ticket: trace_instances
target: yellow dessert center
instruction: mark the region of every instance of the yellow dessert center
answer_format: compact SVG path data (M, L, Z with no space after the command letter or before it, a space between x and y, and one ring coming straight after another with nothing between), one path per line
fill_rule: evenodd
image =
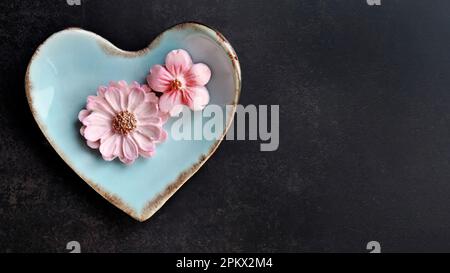
M181 90L182 88L182 84L178 79L174 79L176 80L171 81L170 86L172 90Z
M112 127L115 132L124 135L126 135L135 129L136 129L137 125L137 121L134 114L127 111L122 111L117 114L113 119L112 123Z

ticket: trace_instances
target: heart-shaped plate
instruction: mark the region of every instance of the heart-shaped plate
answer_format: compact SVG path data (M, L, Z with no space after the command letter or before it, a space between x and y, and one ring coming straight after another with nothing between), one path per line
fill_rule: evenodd
M147 48L135 52L123 51L96 34L80 29L71 28L53 34L37 49L28 66L25 82L26 95L33 115L42 132L59 155L80 177L108 201L139 221L147 220L207 161L217 148L232 123L240 93L241 81L240 66L235 52L227 40L217 31L199 23L183 23L170 28L158 36ZM107 162L102 159L98 151L88 148L79 133L80 124L77 118L79 112L85 105L87 96L95 94L98 86L107 85L109 81L125 80L130 83L134 81L144 83L149 70L155 64L163 64L167 53L175 49L185 49L191 54L193 61L208 64L213 74L207 86L210 93L210 104L214 104L226 109L223 130L215 140L174 140L169 130L174 118L164 125L169 134L167 141L157 146L156 155L149 159L139 159L129 167L117 161ZM194 125L196 117L205 119L194 114Z

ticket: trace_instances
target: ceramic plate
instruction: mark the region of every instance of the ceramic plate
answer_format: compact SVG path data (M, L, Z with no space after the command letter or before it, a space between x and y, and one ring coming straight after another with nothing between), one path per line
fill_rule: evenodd
M224 37L218 32L206 26L195 23L184 23L170 28L157 37L147 48L134 52L123 51L96 34L80 29L67 29L54 34L43 43L34 54L28 68L26 76L26 93L32 113L41 130L58 154L82 179L107 200L137 220L144 221L152 216L209 158L219 145L231 123L240 92L240 66L234 50ZM231 104L224 118L223 130L218 140L189 140L175 141L171 135L169 129L174 118L164 125L169 134L168 140L158 146L154 157L147 159L140 158L134 164L127 166L116 160L109 162L102 160L100 153L88 147L79 132L81 125L77 118L79 112L85 105L87 96L95 94L98 86L107 85L109 81L125 80L130 83L134 81L145 83L145 78L153 64L164 64L165 55L173 49L185 49L191 54L193 61L205 63L211 68L212 76L207 86L211 98L210 103L224 107ZM193 119L202 118L201 115L195 115Z

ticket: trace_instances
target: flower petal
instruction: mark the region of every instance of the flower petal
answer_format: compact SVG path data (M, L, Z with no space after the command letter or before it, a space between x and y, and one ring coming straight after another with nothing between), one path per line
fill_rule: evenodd
M98 141L92 142L94 141L87 141L88 148L89 147L93 149L98 149L100 146L100 142Z
M127 136L122 139L123 141L122 145L123 151L122 149L124 158L132 162L138 157L138 150L137 146L135 142L130 136Z
M186 90L184 94L183 99L186 105L187 105L194 111L204 110L205 106L209 103L210 98L208 90L204 87L191 87Z
M122 80L121 80L117 82L113 81L110 81L109 85L111 86L109 87L114 87L122 91L126 94L128 94L129 90L129 87L126 81Z
M145 99L145 95L144 91L140 88L136 88L136 86L134 89L133 87L128 96L128 103L127 107L128 111L134 111L139 105L143 103Z
M131 92L131 88L140 88L141 86L137 81L133 81L129 86Z
M175 106L183 104L182 103L182 93L179 91L170 91L172 92L165 93L160 97L159 104L160 110L163 112L170 112Z
M84 137L89 141L97 141L101 139L105 134L109 133L110 129L110 128L104 126L90 125L92 126L87 126L85 130L84 131Z
M102 156L102 158L106 161L111 161L115 159L116 157L117 156L105 157L107 156Z
M116 147L114 153L115 156L120 158L124 158L123 153L123 149L122 144L123 146L123 141L124 137L122 136L121 135L119 139L116 143Z
M169 118L171 116L167 113L159 112L159 116L161 120L161 124L165 124Z
M188 86L202 86L206 85L209 81L211 77L211 72L210 68L206 65L202 63L197 63L192 66L192 67L187 73L185 77Z
M147 81L151 89L152 89L159 92L165 92L169 90L170 88L170 83L174 78L172 74L167 71L167 69L160 65L155 65L151 68L150 73L147 77Z
M150 85L144 84L142 85L141 86L141 87L147 95L147 93L153 93L151 88L148 86Z
M160 138L155 142L157 143L161 143L167 140L168 136L168 133L163 129L161 133L161 134Z
M132 165L130 164L134 163L134 160L130 160L126 158L123 156L118 158L120 159L120 161L125 164L128 165Z
M111 87L105 92L105 99L116 113L122 111L121 99L121 95L119 90L117 88Z
M128 95L130 92L130 87L125 80L121 80L117 82L111 81L110 84L110 88L116 88L120 96L120 107L122 111L125 110L126 110L127 106L128 99Z
M139 121L139 119L143 119L155 116L158 112L158 108L156 104L146 102L141 104L135 109L134 113Z
M107 87L105 86L100 86L97 91L97 95L101 97L104 97L105 91L106 93Z
M140 151L140 155L144 157L144 158L148 158L154 156L156 152L154 151L156 150L151 150L153 151Z
M162 128L158 126L154 125L146 125L142 126L138 126L137 128L137 131L144 135L144 136L149 138L152 140L158 140L161 136L161 134Z
M115 115L114 111L105 99L101 97L97 96L89 96L87 100L87 104L86 106L87 110L94 112L99 112L104 113L111 116L111 117Z
M165 65L167 69L170 73L176 77L176 76L180 76L187 72L191 69L192 65L192 60L189 54L189 53L182 49L177 49L179 50L173 50L166 55Z
M174 106L170 112L168 113L171 117L175 117L179 116L179 115L183 110L183 109L185 106L181 104Z
M116 146L117 146L121 136L117 134L114 134L108 137L109 138L104 139L100 145L100 149L99 149L103 157L106 158L110 159L114 157L115 155Z
M151 117L146 117L138 119L138 126L140 126L150 124L158 125L161 124L161 118L157 116L149 116Z
M82 122L85 117L86 119L87 115L88 117L90 113L91 112L85 109L84 109L80 111L78 117L79 121Z
M112 119L108 116L99 112L93 112L90 114L82 120L83 125L88 126L92 125L97 126L110 127Z
M154 142L149 138L145 136L139 132L134 132L132 135L132 137L137 145L140 151L147 151L145 152L153 151L155 148Z
M158 104L159 99L155 94L154 92L150 92L145 94L145 102L149 102Z

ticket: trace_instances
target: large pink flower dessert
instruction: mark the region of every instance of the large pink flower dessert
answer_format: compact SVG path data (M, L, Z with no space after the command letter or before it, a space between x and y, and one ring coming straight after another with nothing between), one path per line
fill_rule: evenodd
M202 63L198 63L194 64L189 54L185 50L179 49L170 52L166 57L165 66L155 65L151 68L150 73L147 78L149 86L155 91L164 93L160 98L159 104L161 111L170 113L171 116L177 116L182 109L181 105L186 105L194 111L201 110L208 104L210 99L208 91L205 86L209 81L211 77L211 71L208 66Z
M132 164L140 155L144 157L151 157L155 152L155 144L162 142L167 138L167 134L161 126L167 121L167 115L159 111L158 99L148 86L135 83L129 85L124 81L112 82L107 86L102 86L98 88L97 96L88 96L86 109L81 110L79 114L79 119L83 125L80 131L87 141L87 145L94 149L99 149L102 156L105 160L110 161L118 157L120 161L126 164Z

